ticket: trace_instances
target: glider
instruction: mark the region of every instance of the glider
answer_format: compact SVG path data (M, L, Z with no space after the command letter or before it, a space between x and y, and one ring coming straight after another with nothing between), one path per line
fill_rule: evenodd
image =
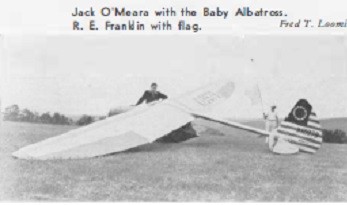
M79 159L95 157L123 151L145 144L151 143L161 138L169 136L197 118L208 120L223 124L229 126L263 135L270 135L266 131L223 119L206 113L215 107L225 102L234 95L235 85L232 81L220 81L187 93L178 97L154 103L155 104L137 106L127 112L116 115L94 123L42 141L22 148L12 154L15 158L24 159L46 160L53 159ZM302 144L307 141L312 140L307 135L304 124L298 126L294 121L293 130L287 130L288 133L277 132L290 137L287 139L293 139L290 143ZM310 111L306 113L310 117L314 113ZM288 126L289 121L280 126ZM295 113L301 111L301 109L296 109ZM294 140L299 137L300 141ZM304 117L300 115L300 119ZM302 138L303 134L306 137Z

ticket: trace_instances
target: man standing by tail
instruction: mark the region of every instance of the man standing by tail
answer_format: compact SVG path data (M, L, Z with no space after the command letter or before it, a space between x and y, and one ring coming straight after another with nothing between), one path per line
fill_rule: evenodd
M270 133L277 128L279 124L279 120L276 111L276 105L272 105L274 106L271 106L271 111L267 114L263 113L264 118L266 121L266 131L268 131ZM269 138L270 137L266 137L266 142L264 143L269 143L270 145Z

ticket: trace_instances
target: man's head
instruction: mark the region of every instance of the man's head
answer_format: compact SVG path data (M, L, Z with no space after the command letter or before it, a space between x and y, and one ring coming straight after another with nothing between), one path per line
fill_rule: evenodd
M156 84L155 82L151 84L151 91L155 92L156 91L158 86L157 83Z

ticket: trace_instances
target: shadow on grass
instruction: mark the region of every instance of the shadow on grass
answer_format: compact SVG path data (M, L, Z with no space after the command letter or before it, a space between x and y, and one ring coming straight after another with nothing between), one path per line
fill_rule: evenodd
M132 148L129 149L122 152L113 153L105 155L104 156L116 155L120 153L126 154L133 153L140 153L138 152L147 153L151 152L154 153L163 152L168 150L173 151L175 151L182 148L181 144L186 141L189 141L194 138L199 138L199 137L194 129L188 124L183 128L179 129L168 135L166 135L158 139L152 143L142 145Z
M177 150L182 148L177 144L179 143L163 143L155 142L153 143L141 145L137 147L131 148L127 150L120 152L111 153L106 155L100 156L102 157L117 156L115 155L125 154L144 153L157 153L164 152L168 150Z
M122 155L126 154L145 153L154 153L175 152L180 152L178 151L183 149L198 148L205 148L218 147L221 145L225 145L225 142L221 142L217 140L206 140L206 137L199 136L199 137L189 139L185 141L179 142L160 142L156 141L152 143L141 145L137 147L131 148L127 150L120 152L111 153L100 157L104 157Z

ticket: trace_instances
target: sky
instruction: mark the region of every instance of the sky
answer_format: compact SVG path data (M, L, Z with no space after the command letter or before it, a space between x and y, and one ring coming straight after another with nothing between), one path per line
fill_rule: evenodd
M197 36L187 35L127 35L31 35L13 35L2 36L1 47L1 95L3 107L14 104L40 112L59 112L70 115L90 114L95 115L103 115L112 107L134 104L144 91L149 88L150 83L155 82L159 83L159 90L173 97L213 81L226 78L233 80L238 85L246 86L257 83L261 91L264 109L268 110L269 105L276 104L280 116L285 117L299 98L307 98L320 117L347 117L347 37L342 35L201 35ZM262 109L260 105L253 106L243 97L235 96L233 101L215 110L229 117L248 118L261 117Z

